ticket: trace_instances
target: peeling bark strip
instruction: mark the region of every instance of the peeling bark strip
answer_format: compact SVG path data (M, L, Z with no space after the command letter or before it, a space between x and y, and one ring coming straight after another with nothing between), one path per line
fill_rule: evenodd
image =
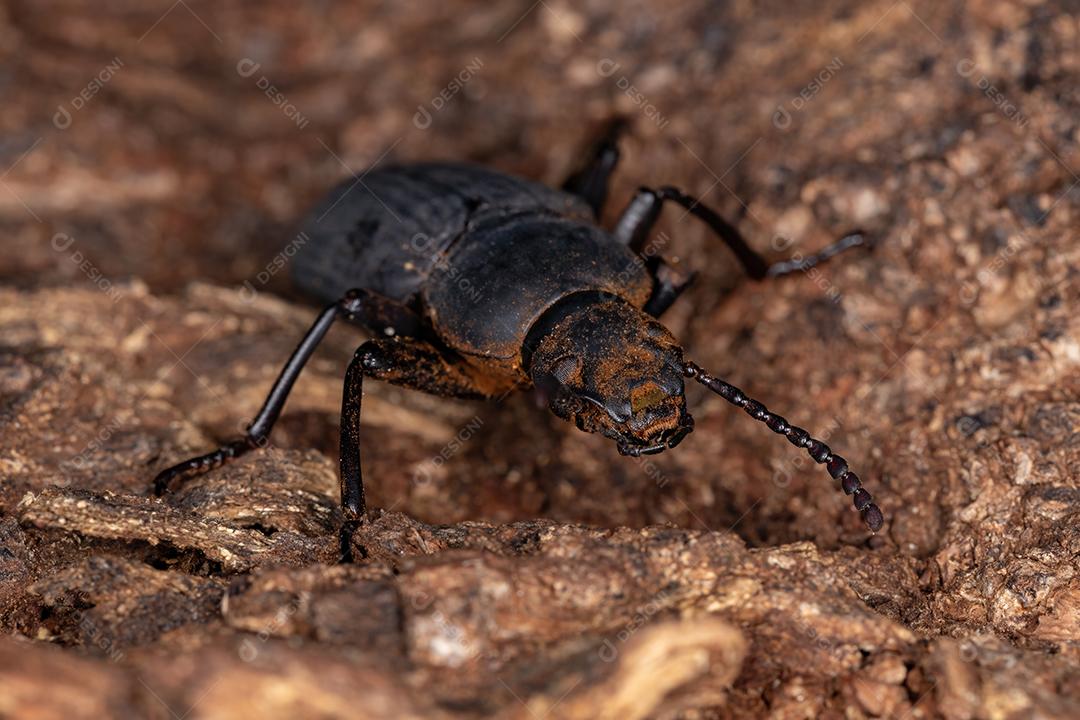
M411 673L374 662L331 653L318 653L279 642L267 644L266 655L240 664L228 642L215 642L192 650L191 661L179 669L166 655L150 654L108 665L42 645L0 637L0 716L14 716L31 706L41 718L170 717L163 706L196 710L194 716L285 718L293 717L460 718L463 711L440 706L436 693L416 692L414 682L425 680L423 673ZM500 683L489 678L488 687L506 694L501 708L485 716L513 720L532 720L543 717L572 719L639 720L648 717L667 717L705 703L720 704L739 671L747 646L739 631L721 621L699 620L663 623L645 631L628 646L626 655L597 674L574 657L548 668L532 691L515 698L522 679L509 673Z
M226 571L243 572L264 563L303 564L327 559L327 543L284 531L278 532L269 537L257 531L233 526L169 507L160 501L135 496L97 495L86 491L48 489L37 495L28 495L19 506L21 523L39 527L66 530L94 538L148 542L152 545L166 543L179 549L199 551L212 560L220 562Z

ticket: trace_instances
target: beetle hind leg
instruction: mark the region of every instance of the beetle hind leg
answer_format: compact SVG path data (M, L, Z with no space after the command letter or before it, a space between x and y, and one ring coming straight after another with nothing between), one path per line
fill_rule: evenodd
M244 437L230 442L210 453L192 458L163 470L154 479L154 490L157 495L163 495L184 480L210 471L254 449L265 445L297 378L323 338L336 320L345 319L360 324L374 332L389 334L386 329L393 329L393 334L408 335L419 332L419 319L403 306L376 294L360 289L353 289L344 294L341 299L323 310L295 349L276 380L259 412L248 427Z
M351 291L338 302L324 309L295 349L279 375L259 412L248 427L244 437L228 443L211 453L192 458L161 471L154 479L154 492L160 496L173 489L181 481L205 473L266 443L272 428L280 414L296 379L335 320L348 313L350 308L355 309L359 291Z
M595 217L600 217L608 194L610 179L619 161L618 139L626 129L628 124L624 118L616 118L609 123L603 135L590 151L587 163L563 183L562 190L581 197L592 209Z

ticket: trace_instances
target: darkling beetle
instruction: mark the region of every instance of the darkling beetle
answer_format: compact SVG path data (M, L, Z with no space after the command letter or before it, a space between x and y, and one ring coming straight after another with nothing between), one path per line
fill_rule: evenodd
M865 243L862 233L851 233L817 254L770 265L748 245L734 227L696 199L671 187L641 188L610 232L597 225L619 155L616 141L624 123L615 121L584 167L557 190L504 174L463 164L417 164L376 169L336 187L305 221L303 231L309 238L293 258L292 279L304 293L328 303L289 359L243 438L162 471L154 482L160 495L182 478L200 474L265 443L302 368L335 320L344 317L375 336L358 347L345 375L340 434L340 476L344 543L366 512L361 472L360 423L363 378L368 377L446 397L494 398L534 385L556 416L615 440L621 454L639 457L676 446L694 427L684 397L684 378L692 378L807 452L839 482L872 532L881 529L884 516L847 462L822 442L686 358L676 338L657 319L692 281L645 247L664 202L673 202L706 223L734 254L755 281L806 270L845 249Z

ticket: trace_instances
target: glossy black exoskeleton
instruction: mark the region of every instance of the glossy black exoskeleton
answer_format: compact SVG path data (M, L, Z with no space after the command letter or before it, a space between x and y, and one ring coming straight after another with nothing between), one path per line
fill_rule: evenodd
M455 164L422 164L377 169L343 182L316 208L302 226L308 240L292 260L293 281L311 297L329 302L288 361L244 438L160 472L154 485L161 494L178 479L203 472L265 443L297 376L332 323L341 317L364 326L374 337L359 347L346 373L341 418L341 496L349 533L365 512L360 453L362 381L368 377L447 397L494 398L534 385L556 415L615 440L621 453L636 456L675 447L694 427L684 397L684 378L694 379L805 450L838 481L873 532L881 528L884 517L845 460L819 440L687 359L675 337L657 319L688 285L691 278L679 273L646 245L664 202L674 202L706 223L733 252L750 276L757 280L804 270L864 240L860 233L850 234L815 255L770 265L746 243L736 229L697 200L673 188L641 188L610 232L596 224L618 156L616 124L594 151L588 164L559 190L478 167Z

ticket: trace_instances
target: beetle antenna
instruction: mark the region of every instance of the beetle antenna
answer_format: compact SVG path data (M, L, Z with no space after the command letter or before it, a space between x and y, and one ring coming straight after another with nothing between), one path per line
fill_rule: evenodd
M794 446L805 448L813 460L820 464L824 464L832 477L839 481L844 492L853 496L854 505L869 529L875 533L883 526L884 518L881 510L872 500L871 494L863 487L860 479L849 467L847 461L842 457L833 453L825 443L811 436L809 432L791 424L783 417L769 411L764 404L747 396L742 390L718 378L712 376L692 362L686 362L683 371L688 378L694 379L730 403L744 409L751 417L764 423L774 432L785 436Z

